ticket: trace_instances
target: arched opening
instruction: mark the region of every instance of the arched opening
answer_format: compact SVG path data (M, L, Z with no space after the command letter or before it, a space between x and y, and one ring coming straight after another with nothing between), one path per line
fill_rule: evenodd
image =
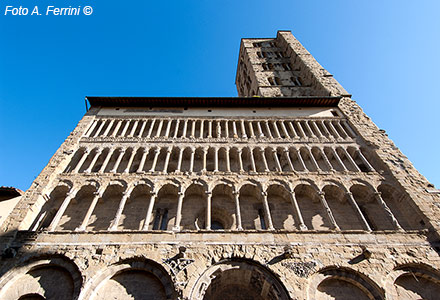
M116 184L108 186L103 195L98 201L96 206L90 218L89 223L85 229L92 231L107 230L109 227L112 220L114 220L119 205L122 198L122 194L125 188L122 185Z
M211 230L230 229L236 229L237 223L236 211L234 199L231 186L224 184L219 184L212 190L211 211Z
M298 223L293 212L293 208L291 200L291 196L288 190L284 186L277 184L268 187L267 192L267 196L274 228L277 229L295 230Z
M250 184L246 184L241 187L239 196L240 208L243 229L268 229L267 222L264 212L262 201L262 191L257 186Z
M296 186L294 190L298 205L305 224L309 230L329 230L331 227L331 225L325 210L319 199L317 192L312 186L305 184L301 184Z
M440 275L438 271L423 265L411 265L409 266L404 266L396 268L396 271L402 273L394 280L394 286L397 297L396 299L400 299L417 300L421 299L428 300L434 300L439 298L440 292Z
M183 230L195 230L204 229L206 226L205 222L206 210L206 190L202 185L198 184L192 184L186 189L183 201L181 226Z
M118 226L118 230L141 230L143 227L147 211L148 204L151 200L151 187L145 184L139 184L132 190L129 197L126 201L123 211L120 218Z
M158 192L153 212L153 217L150 224L150 228L154 230L172 230L175 221L177 208L179 188L175 185L171 184L164 184Z

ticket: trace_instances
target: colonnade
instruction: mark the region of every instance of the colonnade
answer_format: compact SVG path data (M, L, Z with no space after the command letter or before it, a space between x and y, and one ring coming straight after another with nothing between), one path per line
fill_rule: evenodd
M86 184L79 186L73 186L61 193L59 186L50 194L51 207L58 207L56 213L49 217L46 212L42 211L39 223L34 224L33 230L44 227L49 231L62 230L92 231L107 230L111 231L120 230L212 230L216 229L237 230L367 230L387 230L420 229L418 214L409 207L402 207L402 203L409 200L388 192L395 189L383 183L377 188L355 183L348 189L341 185L329 184L320 189L307 183L299 183L295 185L279 183L270 184L265 187L249 182L238 185L220 183L210 186L203 182L195 182L185 186L168 183L156 186L144 181L132 184L113 182L102 186Z
M125 148L119 147L113 148L109 147L89 149L85 147L80 148L73 157L65 172L78 173L131 173L154 172L170 173L189 172L234 172L239 173L248 172L253 173L276 172L299 172L334 171L371 172L376 171L361 149L353 146L323 147L314 146L290 147L262 147L258 146L236 147L197 147L180 145L180 147L174 146L154 146L150 148L133 146Z
M222 138L231 139L307 139L312 138L326 140L348 140L353 138L357 135L345 119L331 118L283 120L253 120L248 118L239 120L227 119L223 120L219 119L192 119L188 118L182 119L161 118L143 119L119 119L115 118L107 119L103 118L95 120L87 131L84 136L90 138L113 137L142 138L168 138L173 139L188 138L192 139L207 138L218 139Z

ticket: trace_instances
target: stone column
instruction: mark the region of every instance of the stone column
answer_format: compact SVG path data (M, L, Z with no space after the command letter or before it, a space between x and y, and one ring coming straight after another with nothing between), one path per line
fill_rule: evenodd
M167 173L167 170L171 154L172 150L172 148L170 147L168 147L166 152L167 152L164 164L163 172L166 173Z
M197 151L193 148L189 148L191 149L190 164L189 172L193 172L194 162L195 151Z
M149 204L146 217L144 223L143 227L143 231L147 231L149 229L149 225L151 220L152 215L155 202L157 195L157 193L153 192L152 191Z
M182 138L186 138L188 123L189 120L186 119L184 122L182 134Z
M274 121L270 123L273 125L275 134L276 134L276 138L281 138L281 136L277 126L277 121Z
M342 120L341 122L347 130L348 132L351 136L352 137L356 137L356 133L353 131L351 127L346 120Z
M251 162L252 170L253 172L257 172L256 166L255 163L255 159L253 153L253 149L252 149L249 147L250 158Z
M326 211L328 217L333 227L333 229L338 230L340 230L339 226L338 226L327 202L325 198L325 193L321 192L319 194L320 200Z
M178 133L179 129L180 121L179 118L176 122L176 126L174 132L173 138L177 138Z
M241 217L240 206L239 197L239 193L238 191L234 191L233 193L235 198L236 217L237 226L237 230L243 230Z
M232 121L233 131L233 138L238 138L237 128L236 126L236 122L234 121Z
M357 152L360 158L367 167L369 170L370 171L375 171L375 170L368 161L362 153L360 149L357 149Z
M238 149L237 154L238 152L238 157L239 165L240 169L239 172L244 172L242 157L241 158L242 153L242 149Z
M139 121L137 120L135 121L130 133L129 132L129 137L133 137L137 128Z
M324 135L328 136L329 138L331 137L331 133L328 131L327 126L326 126L324 121L320 121L322 127L324 132Z
M290 138L290 136L288 132L286 127L285 126L284 122L283 121L279 121L279 123L283 132L285 136L285 138Z
M212 138L212 120L209 120L208 123L208 134L207 138Z
M219 170L218 157L218 153L219 149L215 147L214 150L214 172L218 172Z
M350 162L353 165L357 172L361 172L361 171L354 160L348 152L344 147L340 147L343 149L344 154Z
M171 126L173 121L172 120L168 120L168 121L165 133L165 137L168 138L170 133Z
M302 125L301 122L297 121L296 122L297 126L300 132L301 137L305 139L307 139L307 136L303 128L302 129Z
M269 169L267 161L265 157L265 153L264 149L258 148L260 151L262 159L265 169L264 171L267 172L269 172Z
M87 132L84 136L86 137L90 137L91 134L96 126L97 126L98 120L95 119L92 124L90 128L89 128Z
M181 168L182 159L184 151L184 149L180 148L179 151L179 155L177 165L176 172L180 172Z
M269 138L273 139L273 135L272 134L269 126L268 121L264 121L264 124L269 136Z
M297 153L297 156L300 163L304 171L307 172L308 170L301 155L301 153L299 149L296 149Z
M259 121L257 121L257 128L259 133L259 137L261 138L265 136L264 135L261 127L261 122Z
M182 209L184 194L182 191L179 191L178 194L179 195L178 202L177 210L176 215L175 225L173 229L175 231L180 231L180 227L182 215Z
M207 197L206 216L206 229L209 230L211 229L211 208L212 192L206 192Z
M207 159L207 150L208 152L207 148L202 148L203 155L202 160L202 168L201 172L206 172L207 170L206 157Z
M294 211L295 212L298 219L299 225L299 229L303 231L308 229L304 222L299 206L297 202L296 196L294 191L292 191L290 192L291 196L291 201Z
M217 138L221 138L221 126L220 121L217 121L216 129L217 133ZM226 123L225 122L226 126L226 138L228 138L228 131L227 122L229 121L225 121Z
M292 123L294 121L288 121L288 125L291 131L294 135L293 138L298 138L300 137L296 131Z
M270 212L267 196L267 192L262 192L263 200L263 205L264 211L267 221L267 226L269 230L274 230L274 229Z
M316 137L315 133L313 131L310 126L309 127L308 121L304 121L304 123L303 123L306 129L310 134L311 137Z
M351 192L347 192L346 194L348 199L348 201L355 211L362 224L362 225L366 231L371 231L371 229L363 214L355 200Z
M136 172L139 173L143 172L143 170L147 156L149 152L149 150L145 148L143 148L143 152L139 166Z
M307 150L311 160L313 164L317 170L318 171L320 170L319 165L318 165L316 160L312 153L311 149L307 147L306 148Z
M241 123L242 137L243 138L247 138L247 136L245 128L244 120L241 120L240 123Z
M112 134L110 135L113 137L115 137L116 136L118 131L119 131L119 129L121 126L123 121L121 120L117 120L117 124Z
M102 130L106 122L106 120L101 120L101 123L99 127L95 133L93 137L97 137Z
M89 166L84 172L85 173L91 173L92 170L94 166L102 151L102 149L97 149L97 151L96 151L94 156Z
M277 150L275 149L271 149L273 154L273 157L277 167L278 171L281 172L283 171L279 160L277 154Z
M381 207L383 208L391 220L396 230L403 231L403 229L395 217L390 209L382 198L380 192L375 192L375 195L376 199Z
M343 171L347 171L347 168L346 167L337 153L337 152L334 148L330 148L332 151L332 153L334 157L342 167L343 169Z
M324 150L322 149L320 149L320 153L323 159L329 168L330 171L335 171L333 167L327 157Z
M109 151L99 171L97 172L101 173L104 173L107 166L115 150L116 149L109 149Z
M292 172L295 172L295 169L293 164L290 158L289 151L286 147L283 151L284 152L290 168Z
M196 124L196 120L192 120L191 132L190 137L190 138L194 139L192 138L195 138L195 132Z
M114 121L114 120L113 118L110 122L103 135L104 137L108 135L110 131L111 127L112 128Z
M164 120L160 120L159 123L155 137L157 138L160 137L163 125Z
M230 149L228 147L225 152L226 156L226 166L227 172L231 172L230 163L230 157L229 153Z
M120 163L124 155L126 150L125 149L121 149L121 150L115 163L113 167L110 171L112 173L116 173Z
M70 202L76 195L77 191L72 189L72 190L67 193L65 198L57 212L54 218L50 224L48 228L48 231L54 231L68 206Z
M250 136L251 134L250 138L256 138L254 131L253 124L252 126L252 121L248 121L248 123L247 123L249 128Z
M128 130L130 123L130 122L131 121L127 120L123 129L121 133L121 135L123 138Z
M331 121L327 121L329 122L327 123L330 130L330 132L331 130L333 134L336 139L342 139L342 138L337 131L333 125Z
M345 139L350 137L346 132L342 126L341 125L339 121L334 121L336 128L337 126L340 130L345 136L345 137L343 136L341 137Z
M76 230L77 231L85 231L88 224L91 216L96 206L98 201L102 196L102 194L103 190L99 190L95 192L94 193L94 198L93 198L91 203L81 224Z
M160 151L160 149L156 148L154 150L154 155L155 153L153 160L151 168L149 171L150 172L154 172L155 170L155 169L157 162Z
M315 121L310 121L311 126L314 128L317 134L318 139L319 138L323 138L323 135L320 130Z
M157 119L153 119L150 125L149 131L148 132L146 138L151 138L152 132L153 131L156 120Z
M83 164L87 158L89 153L89 149L86 149L83 153L80 160L79 161L77 165L72 172L73 173L78 173L78 172Z
M137 151L136 150L135 148L132 148L132 151L130 155L129 160L126 167L123 172L124 173L129 173L130 168L132 164Z
M121 216L125 206L125 204L130 195L131 191L127 191L122 194L122 198L121 200L117 211L115 217L111 223L111 224L108 229L109 231L113 231L117 230L118 225L120 221Z
M200 120L201 124L200 125L200 133L199 138L201 138L201 140L204 136L204 120Z
M138 137L142 137L143 133L145 129L147 121L146 123L146 121L142 121L141 120L142 124L141 128L138 134Z

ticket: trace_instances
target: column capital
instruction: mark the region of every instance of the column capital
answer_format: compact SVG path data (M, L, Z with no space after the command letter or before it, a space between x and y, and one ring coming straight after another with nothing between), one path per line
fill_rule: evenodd
M268 193L265 191L261 192L261 194L265 197L267 197Z
M212 191L205 191L205 194L208 195L212 195Z

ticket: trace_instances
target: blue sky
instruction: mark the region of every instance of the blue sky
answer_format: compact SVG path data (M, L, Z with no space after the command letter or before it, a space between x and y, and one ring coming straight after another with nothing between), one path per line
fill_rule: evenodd
M80 119L85 112L84 97L88 95L165 96L237 96L234 81L240 41L244 37L275 37L278 29L290 30L315 57L346 89L380 128L385 129L394 142L428 180L439 187L440 179L438 151L440 147L438 115L440 111L438 73L440 69L440 1L390 1L317 0L305 1L257 0L165 1L3 0L0 5L0 185L27 189ZM47 5L62 7L91 5L95 11L89 16L44 16ZM4 15L6 5L32 8L38 4L41 16L20 16Z

